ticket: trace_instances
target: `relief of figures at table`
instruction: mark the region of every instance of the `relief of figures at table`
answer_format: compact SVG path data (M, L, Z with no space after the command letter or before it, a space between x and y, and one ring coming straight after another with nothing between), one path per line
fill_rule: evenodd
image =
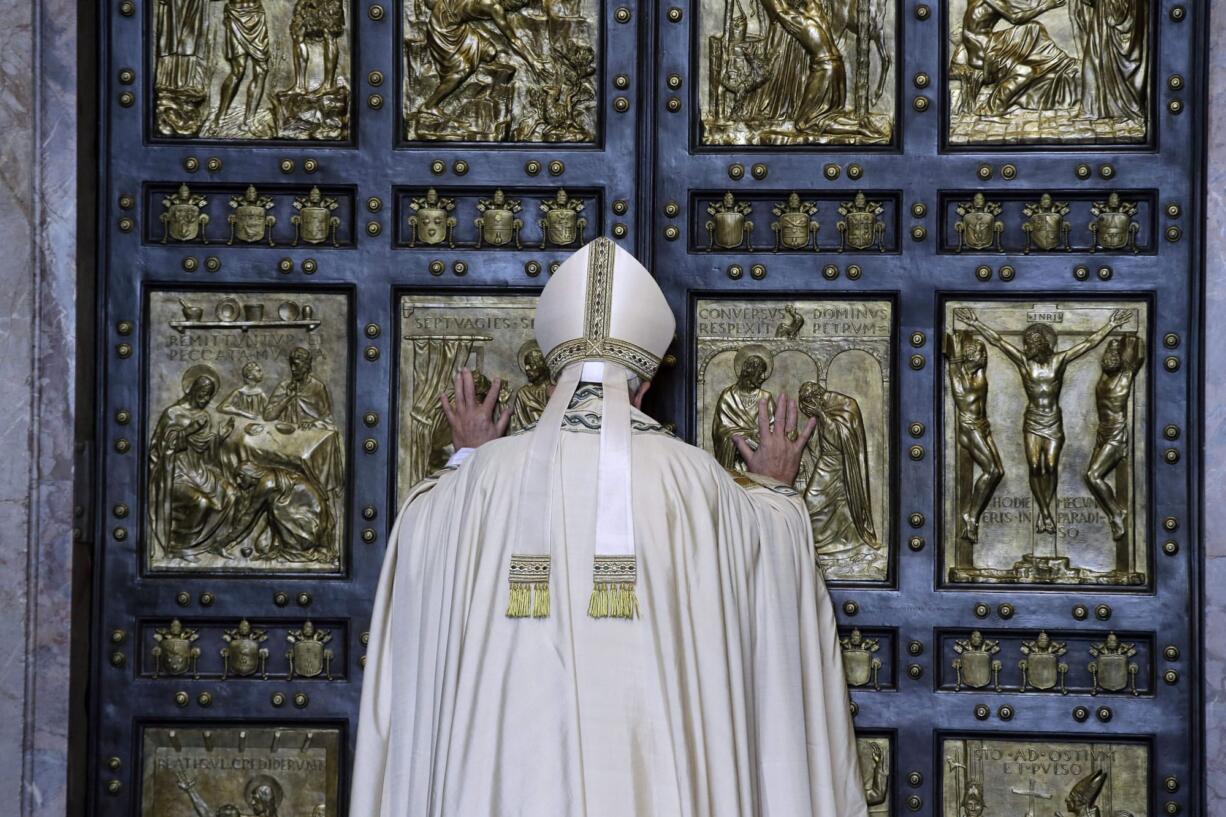
M598 0L405 0L403 7L403 61L402 111L405 138L410 141L590 143L596 141L598 71L600 32Z
M498 188L486 191L428 189L398 191L400 247L461 247L478 249L577 248L601 232L600 191L588 189L558 189L523 191L508 191Z
M197 728L185 723L142 727L140 817L244 817L249 814L264 817L332 817L340 812L340 782L343 764L341 731L331 727L251 724Z
M216 244L243 247L307 246L339 247L353 245L353 195L351 190L323 190L315 185L308 189L258 188L254 185L220 185L191 187L184 182L176 186L152 186L148 189L146 212L158 216L146 218L146 242Z
M700 194L694 198L691 247L712 252L736 250L779 252L865 251L882 252L897 250L896 234L898 199L897 194L859 191L852 193L802 193L794 191L772 195L737 196L729 190L720 195Z
M1145 817L1149 812L1149 750L1143 743L1047 739L1015 740L966 737L942 741L942 805L938 813L943 817L988 817L1001 814L1037 815L1050 814L1072 817Z
M896 105L896 3L892 0L702 0L699 16L698 89L701 113L701 141L707 145L885 145L893 140Z
M351 11L347 0L158 0L152 2L151 57L155 70L154 130L161 137L341 141L350 138Z
M885 581L888 574L890 531L889 461L891 304L886 301L756 301L700 300L697 305L697 419L700 445L732 472L746 469L732 438L738 435L756 447L758 402L766 400L771 414L781 393L798 399L802 423L816 417L818 426L806 449L795 486L810 513L817 561L829 581Z
M1149 136L1150 82L1152 67L1150 0L952 0L948 4L949 45L948 88L950 106L949 141L954 144L1125 144L1145 142Z
M1146 507L1147 305L1143 302L950 302L945 305L945 385L944 556L948 580L955 582L1144 585L1148 553Z
M1079 252L1113 254L1133 254L1153 251L1153 231L1150 225L1154 215L1154 196L1147 192L1060 195L1044 192L1022 197L997 195L989 196L981 191L951 194L945 197L946 228L942 250L946 252L1005 252L1018 253Z
M221 293L158 291L150 298L147 407L149 421L146 547L148 568L155 571L258 572L337 572L341 567L346 476L344 437L348 420L349 305L344 295L259 292Z
M1038 691L1065 694L1114 694L1135 696L1153 693L1151 668L1154 660L1151 637L1145 636L1122 636L1113 631L1050 634L1045 631L976 631L949 633L941 637L942 659L939 688L946 690L989 690L997 692L1027 692Z
M510 411L512 434L536 423L548 402L550 379L544 356L534 338L533 325L536 297L524 295L506 296L482 295L403 295L400 301L400 331L397 486L401 501L418 481L445 465L454 449L439 395L454 395L454 376L462 368L473 370L477 396L486 399L495 379L500 381L497 416Z

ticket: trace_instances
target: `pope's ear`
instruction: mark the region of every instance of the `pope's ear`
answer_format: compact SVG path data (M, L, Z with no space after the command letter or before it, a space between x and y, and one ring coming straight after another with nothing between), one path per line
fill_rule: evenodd
M642 381L632 396L631 402L635 408L641 409L641 405L644 397L650 388L651 386L651 381Z

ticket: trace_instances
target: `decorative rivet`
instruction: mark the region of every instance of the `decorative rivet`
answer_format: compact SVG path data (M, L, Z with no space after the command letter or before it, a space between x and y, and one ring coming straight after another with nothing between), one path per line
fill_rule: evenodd
M442 175L446 170L446 163L440 159L436 159L431 162L430 167L431 173L434 175ZM539 169L539 162L538 164L538 171Z
M174 701L178 707L186 707L190 702L190 697L186 691L177 691L174 695Z
M1000 618L1007 620L1012 618L1015 613L1015 608L1013 604L1009 603L1003 603L997 606L997 613Z
M998 707L997 714L1000 719L1004 721L1008 721L1012 719L1014 714L1014 710L1012 706L1006 704Z
M551 276L556 273L560 266L560 261L551 261L548 267L548 272Z
M924 368L927 359L922 355L918 354L915 354L910 357L910 365L913 370L920 370Z
M1087 164L1083 163L1076 166L1075 173L1078 179L1086 180L1092 175L1092 168Z
M978 166L976 173L977 177L981 180L990 180L993 174L993 167L989 164L983 163Z
M294 706L300 709L307 707L309 703L309 698L307 694L302 692L298 692L293 695L293 702Z
M828 280L833 280L837 278L840 272L838 267L832 264L828 264L823 267L822 276Z
M319 162L313 158L304 159L303 168L306 173L313 173L318 171L319 167Z
M1109 707L1103 706L1097 709L1095 713L1097 718L1104 723L1109 722L1112 718L1113 712Z
M211 693L207 691L202 691L197 697L197 701L198 705L205 708L210 707L213 701L213 697Z
M857 702L851 700L849 707L851 715L854 719L858 714L859 710L859 706Z
M925 450L923 446L919 445L912 445L909 449L909 455L912 460L917 461L922 460L925 454Z
M1102 266L1097 269L1097 277L1101 280L1105 281L1110 280L1113 276L1113 269L1109 266Z
M1169 355L1164 361L1164 367L1167 371L1174 372L1180 368L1180 364L1179 359Z
M293 260L289 258L282 258L278 263L278 269L283 273L290 273L293 269Z
M1163 551L1166 555L1173 556L1177 554L1179 549L1178 543L1173 540L1169 540L1163 543L1162 548Z
M1074 279L1082 281L1087 280L1089 276L1089 268L1084 265L1077 265L1073 271Z
M373 70L368 73L367 82L372 86L378 87L382 85L384 81L384 76L382 72L377 70Z
M923 96L916 96L913 100L912 105L915 111L922 113L928 109L930 102L928 98Z
M1172 225L1167 227L1165 230L1165 237L1168 242L1178 242L1182 236L1182 231L1180 227Z
M207 256L205 260L205 267L208 272L217 272L222 266L221 260L216 256Z
M926 239L927 233L927 229L921 225L917 225L912 227L910 234L913 240L917 241L922 241Z
M924 424L920 422L912 422L909 426L908 431L913 438L918 438L922 436L926 429Z
M921 202L914 202L911 207L911 212L914 218L924 218L927 213L927 205Z
M914 680L917 680L921 678L923 674L923 669L921 665L912 663L907 668L907 673L910 678Z
M362 446L365 453L370 454L376 453L378 449L378 442L373 438L366 438L363 442Z
M909 655L916 656L923 654L924 650L924 646L921 641L912 639L908 643L907 650Z
M565 166L563 162L559 160L551 160L548 165L548 171L550 175L557 176L562 174L565 170Z
M215 595L211 592L205 591L199 594L199 604L204 607L209 607L213 605L216 599Z
M362 518L369 521L375 519L377 516L377 508L373 505L365 505L362 510Z
M181 591L176 594L175 598L177 606L184 607L191 606L191 595L185 591Z
M1087 720L1089 716L1089 708L1080 705L1073 708L1072 715L1075 720L1079 722L1083 722Z
M452 268L453 274L459 277L462 277L466 275L468 270L468 266L466 262L461 260L453 262Z
M129 194L121 194L118 200L119 207L124 210L131 210L135 205L135 198Z
M628 231L627 225L623 223L615 223L612 227L612 233L615 238L623 238L627 235Z
M129 17L135 13L135 3L130 0L125 0L119 4L119 11L121 15Z
M381 5L373 4L368 9L368 15L372 21L381 21L385 15L384 9Z
M371 543L375 541L376 533L374 529L366 528L361 531L361 540L366 543Z
M540 275L541 271L541 264L535 260L527 261L524 266L525 273L530 277L536 277Z
M669 225L664 228L663 234L667 241L675 241L680 235L680 229L675 225Z
M626 7L618 7L614 13L614 19L619 23L625 24L631 20L632 16L631 10Z
M1180 655L1179 649L1173 645L1167 645L1163 651L1164 658L1169 661L1175 661L1179 659Z
M222 166L221 160L217 157L209 157L206 162L206 167L209 172L217 172L221 170Z
M1176 91L1181 90L1184 85L1184 80L1182 76L1178 74L1172 74L1167 81L1168 86L1171 90Z
M124 666L126 662L126 657L124 653L120 651L113 651L110 655L110 662L113 667L120 668Z
M301 607L308 607L312 602L312 597L309 592L303 591L298 594L296 598L297 604Z
M127 530L122 527L115 527L112 532L112 536L117 541L124 541L127 537Z
M729 166L727 172L729 177L734 180L740 180L744 175L744 166L739 163L734 163Z
M984 602L975 603L973 610L974 615L978 618L986 618L991 612L991 606Z
M112 511L113 515L117 518L126 518L129 513L129 506L123 503L118 503L113 506Z
M534 176L539 174L542 168L541 163L537 160L533 159L525 163L524 169L526 174L530 176Z
M111 631L111 642L115 644L121 644L127 639L127 634L125 630L117 628Z
M864 172L862 166L856 163L848 164L847 173L849 179L857 180L862 177Z
M198 158L193 156L191 156L184 159L183 163L184 169L188 172L194 173L198 171L200 164Z
M680 22L683 17L683 12L681 8L675 7L670 7L667 13L667 18L670 22L675 23Z
M1163 781L1163 786L1166 791L1173 793L1179 790L1179 780L1174 776L1166 776Z
M273 600L275 605L279 607L284 607L288 605L289 601L289 594L283 591L278 591L274 593Z
M910 513L908 519L909 523L912 527L917 529L923 527L925 520L925 515L919 511Z
M1103 164L1099 166L1099 174L1102 179L1110 179L1114 177L1115 170L1112 164Z
M1172 7L1169 13L1170 19L1175 22L1180 22L1186 18L1186 11L1185 7L1180 5Z
M928 19L930 15L930 8L925 4L920 4L916 6L914 13L917 19L923 21Z
M1006 180L1012 180L1016 178L1017 173L1017 169L1015 165L1009 163L1002 166L1001 173L1002 178Z
M923 775L917 771L913 771L907 774L907 783L912 787L918 787L922 785L923 781Z
M915 87L922 89L928 87L930 82L930 78L928 74L923 72L919 72L914 75L913 80Z
M624 96L616 96L613 101L613 107L616 112L620 113L624 113L628 111L630 107L630 102L628 98Z
M452 172L458 176L464 176L469 170L469 163L466 161L461 159L453 162L452 167Z
M183 269L188 272L194 272L198 267L198 260L194 257L190 257L183 258L182 265Z
M614 76L613 81L614 87L620 90L624 90L629 87L630 81L629 76L623 73Z
M116 330L120 336L126 336L132 333L134 327L132 322L128 320L120 320L116 326Z
M1173 349L1179 347L1180 339L1177 333L1166 333L1163 338L1163 342L1165 347Z
M364 356L367 361L373 362L378 360L380 356L380 353L378 348L374 346L367 346L364 352Z
M768 174L768 168L766 164L762 163L755 163L751 168L751 174L754 179L761 180L765 178Z
M1170 815L1177 815L1180 813L1181 809L1180 805L1175 801L1167 801L1164 805L1163 809L1165 814Z
M663 209L665 215L670 218L674 218L680 213L680 208L677 202L673 201L669 201L665 205Z
M979 720L985 720L990 716L991 712L990 707L985 704L979 704L974 707L974 717Z
M668 75L666 82L669 88L673 90L677 90L681 88L683 83L682 77L678 74L672 73Z
M976 278L982 281L990 280L992 273L992 268L986 265L978 265L975 270L975 274Z
M841 170L838 164L829 163L823 166L823 173L826 179L831 180L835 180L840 176Z
M119 771L122 767L122 760L117 756L112 756L107 759L106 764L107 768L113 771Z
M850 264L846 270L846 275L849 280L858 280L862 275L862 268L857 264Z
M849 616L853 616L857 615L859 611L859 604L853 600L848 600L843 603L842 608L845 615Z
M923 802L919 796L912 794L906 800L907 808L912 811L918 811L922 808Z
M1015 268L1011 265L1003 265L998 271L998 277L1003 281L1007 282L1013 280L1016 274Z
M1163 681L1169 685L1176 685L1179 679L1179 673L1173 669L1168 669L1163 674Z
M1087 606L1081 603L1074 605L1071 612L1074 619L1079 620L1085 620L1089 614L1089 610Z
M909 538L908 543L909 548L913 551L916 552L922 551L925 545L925 541L924 537L914 536Z
M737 264L732 264L726 268L726 273L729 278L733 280L739 280L743 275L743 268Z
M439 259L435 259L429 262L428 269L430 273L435 276L441 276L445 270L445 265L443 261Z
M270 697L270 703L275 707L281 707L286 703L286 698L283 692L278 691L273 693Z
M363 415L363 422L368 427L375 427L379 421L379 416L377 412L369 411Z
M1184 103L1179 99L1173 99L1169 101L1167 106L1170 113L1177 115L1183 111L1184 107ZM121 96L121 103L122 101L122 95Z
M136 225L132 218L125 217L118 220L118 227L121 232L127 233L132 231Z
M366 225L366 233L372 237L380 235L382 231L382 225L376 221L369 221Z
M1173 448L1166 448L1163 453L1163 458L1166 463L1171 464L1175 464L1180 460L1180 455L1177 449Z
M364 330L365 335L369 338L376 338L380 336L381 332L381 327L376 323L372 322L365 325Z
M115 421L121 425L125 425L129 423L131 419L131 414L129 410L125 409L119 409L115 415Z
M751 277L756 280L761 280L766 276L767 272L766 266L760 263L751 264L750 273Z
M612 210L615 215L623 215L627 213L629 208L628 202L624 199L617 199L612 202Z
M279 167L282 173L288 174L294 172L295 164L292 159L284 159L279 163Z
M1100 604L1095 607L1095 615L1098 620L1103 621L1109 620L1112 614L1112 610L1110 606L1106 604Z
M119 453L126 453L131 449L131 444L129 440L125 438L118 438L115 443L115 450Z

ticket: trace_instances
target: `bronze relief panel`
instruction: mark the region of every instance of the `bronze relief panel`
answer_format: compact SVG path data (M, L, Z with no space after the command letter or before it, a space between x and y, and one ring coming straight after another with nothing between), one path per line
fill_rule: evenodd
M440 393L453 391L453 376L464 366L474 371L477 395L484 400L495 377L502 380L499 413L510 410L512 433L536 422L548 401L549 373L533 333L533 318L537 299L535 295L477 295L405 294L400 299L400 349L399 354L397 484L399 504L416 482L444 465L453 451L450 432L440 404Z
M889 737L861 734L857 734L856 743L865 796L870 815L881 817L890 814L889 800L892 769L891 764L891 741Z
M1148 376L1148 304L1143 301L949 301L944 304L944 564L948 581L1029 584L1145 585L1148 561L1146 455Z
M888 578L892 515L889 506L890 455L892 303L884 300L754 300L706 299L697 301L696 328L697 357L696 406L699 444L734 472L746 468L731 439L739 434L753 445L757 437L757 403L768 399L772 412L777 395L786 393L799 398L802 423L815 416L819 425L809 445L795 487L801 493L812 521L817 561L828 580L884 582Z
M329 726L209 726L176 725L144 727L141 740L142 754L141 817L239 817L246 814L322 817L338 814L342 757L340 729Z
M591 143L597 140L598 78L601 58L600 0L555 0L539 3L528 0L495 0L483 3L472 0L404 0L402 5L403 53L402 113L405 140L412 141Z
M1073 252L1124 255L1156 252L1158 206L1155 190L1110 190L1096 193L1039 191L1025 194L1008 191L961 191L941 194L945 228L939 251L947 253L1002 252L1025 254L1064 253Z
M703 145L886 145L893 141L896 115L897 13L895 0L838 0L703 0L699 9L696 71L701 117L700 140Z
M412 248L461 248L518 250L525 247L565 249L575 250L602 232L602 191L591 188L431 188L396 189L395 202L400 214L396 246Z
M348 621L300 618L294 620L234 619L185 619L149 619L140 623L141 658L138 672L143 677L170 680L184 678L231 681L237 679L345 679L347 671Z
M1081 0L950 0L945 6L948 29L948 141L953 145L1096 144L1137 144L1149 141L1150 97L1152 61L1150 0L1107 0L1098 3Z
M148 4L152 15L150 57L154 70L154 132L161 137L214 139L346 141L350 137L352 11L347 0L161 0Z
M354 246L354 192L352 188L216 184L153 184L146 188L145 242L149 243L213 245L240 247L312 247L329 248Z
M150 294L146 402L148 428L145 539L147 568L152 571L272 573L341 571L347 480L345 436L348 426L349 298L332 292L198 291L156 291Z

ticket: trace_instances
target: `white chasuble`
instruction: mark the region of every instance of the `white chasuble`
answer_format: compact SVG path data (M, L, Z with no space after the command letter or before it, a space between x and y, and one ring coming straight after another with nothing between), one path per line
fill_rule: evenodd
M863 817L867 814L831 600L815 568L809 516L794 490L758 477L732 476L705 453L674 438L641 411L632 413L633 516L639 610L637 618L592 618L587 613L593 586L593 522L598 504L595 475L602 405L597 387L581 386L564 418L548 507L526 509L549 522L552 562L548 617L508 618L507 564L514 550L516 508L532 430L486 444L461 465L420 483L412 492L393 529L375 600L363 685L350 817Z

